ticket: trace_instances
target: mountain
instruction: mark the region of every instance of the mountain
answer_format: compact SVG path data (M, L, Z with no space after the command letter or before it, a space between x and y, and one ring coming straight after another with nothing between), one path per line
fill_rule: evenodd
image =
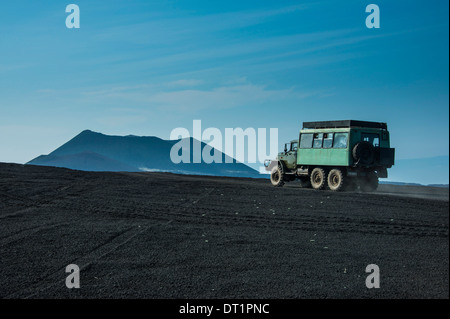
M85 130L66 143L47 155L41 155L25 164L60 167L88 171L126 171L130 172L149 171L155 171L202 175L245 177L261 177L257 171L231 158L217 150L222 162L207 164L202 159L200 163L193 163L194 156L193 152L195 144L200 142L191 138L183 140L190 147L190 163L173 163L170 157L170 152L173 146L182 140L164 140L157 137L142 137L130 135L126 136L112 136ZM207 144L201 143L200 147L202 151ZM225 160L232 162L225 164Z

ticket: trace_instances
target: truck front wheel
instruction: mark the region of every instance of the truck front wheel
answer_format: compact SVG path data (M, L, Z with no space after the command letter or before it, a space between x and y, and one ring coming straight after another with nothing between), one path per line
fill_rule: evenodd
M278 187L282 187L284 184L283 176L283 172L280 166L277 165L277 166L273 168L271 174L270 179L273 186Z

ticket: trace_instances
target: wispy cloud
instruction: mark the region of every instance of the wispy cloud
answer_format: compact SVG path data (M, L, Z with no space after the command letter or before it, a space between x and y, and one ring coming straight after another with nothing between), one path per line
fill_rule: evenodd
M34 66L30 63L26 63L24 64L0 64L0 73L1 73L26 69Z
M213 33L228 30L240 29L260 24L268 19L306 9L309 4L303 4L274 8L225 12L212 14L200 15L187 12L180 17L158 19L157 15L150 21L135 23L129 23L105 30L93 35L94 38L101 41L117 41L117 39L132 43L147 43L157 40L158 44L167 43L172 43L178 39L183 38L185 39L193 36L197 37L207 33ZM165 36L160 37L156 37L157 34ZM148 30L152 31L150 36Z
M170 87L191 87L200 85L204 83L205 82L201 80L189 79L180 79L182 80L178 80L166 83L167 86Z
M163 72L167 75L182 71L209 69L213 68L224 69L230 66L237 67L243 76L248 66L261 65L261 70L265 69L269 63L283 64L289 59L288 67L295 68L314 64L320 60L320 64L340 62L344 55L338 58L334 48L344 48L348 52L354 52L353 46L360 43L389 35L360 35L356 29L340 29L330 31L310 32L249 39L239 39L211 44L200 44L196 47L187 47L182 50L175 48L167 48L164 54L155 52L149 49L149 56L142 55L131 61L124 60L116 65L124 65L128 69L152 70L154 72ZM197 80L176 80L170 85L177 85L194 86L200 84ZM346 57L350 59L353 55L347 53Z
M208 109L226 109L238 107L252 107L276 101L299 100L320 93L309 91L302 92L295 88L283 89L271 89L263 85L256 85L248 82L237 85L231 85L217 86L211 89L199 88L195 89L178 87L176 89L160 86L158 90L147 90L149 89L136 90L134 86L127 90L124 87L107 90L88 92L89 96L98 100L108 100L108 99L129 101L129 104L138 102L141 105L158 109L162 111L167 110L174 110L184 112L193 112Z
M145 92L158 92L162 90L171 90L202 85L204 82L203 80L193 79L181 79L173 81L158 83L148 83L131 85L115 86L110 86L110 87L86 90L82 90L80 94L83 96L92 97L111 97L109 98L125 97L134 94L138 95L141 94L145 94ZM39 92L54 91L46 89L44 90L39 90Z

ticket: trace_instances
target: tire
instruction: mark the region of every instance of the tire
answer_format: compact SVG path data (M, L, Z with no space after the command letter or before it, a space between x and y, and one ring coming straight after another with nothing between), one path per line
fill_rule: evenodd
M270 178L272 185L276 187L282 187L284 184L284 175L280 166L277 166L272 169L272 170Z
M352 152L353 159L356 161L356 164L365 165L369 165L373 164L375 157L375 150L374 146L370 143L366 141L363 141L356 144L353 149Z
M345 178L343 172L339 169L332 169L329 173L327 178L328 184L329 189L333 191L342 191L344 187L344 182Z
M379 183L379 180L377 174L373 172L369 173L367 174L369 175L360 178L360 190L363 192L371 192L375 191L378 187Z
M326 172L324 169L320 168L316 168L315 167L311 173L310 178L312 188L313 188L317 190L321 190L325 188L327 184L327 177Z

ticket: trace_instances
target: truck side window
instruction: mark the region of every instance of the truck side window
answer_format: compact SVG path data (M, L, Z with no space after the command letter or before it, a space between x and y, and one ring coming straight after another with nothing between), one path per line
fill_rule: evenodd
M348 133L335 133L334 135L334 139L333 148L345 148L347 147Z
M323 134L324 133L315 133L314 135L313 148L322 148Z
M312 147L313 135L312 133L302 133L301 136L300 144L300 148L304 149L306 148L310 148Z
M379 137L375 137L373 141L373 145L376 147L379 147L380 146Z
M324 133L323 140L323 148L331 148L333 143L333 133Z
M380 143L380 141L379 134L373 133L363 133L362 136L362 140L365 141L369 142L369 143L373 144L374 147L379 147Z
M298 147L298 143L296 142L292 143L291 144L291 151L297 151Z

